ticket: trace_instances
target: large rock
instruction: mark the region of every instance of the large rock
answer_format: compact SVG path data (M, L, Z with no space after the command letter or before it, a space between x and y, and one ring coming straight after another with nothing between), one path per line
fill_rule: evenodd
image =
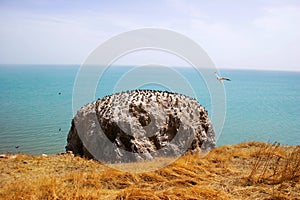
M164 156L178 156L186 152L206 152L215 146L215 136L214 131L206 110L195 100L184 95L166 92L149 90L136 90L129 92L124 92L108 96L86 105L79 110L72 121L72 126L68 134L66 150L71 151L75 154L89 158L94 158L104 162L126 162L140 160L146 160Z

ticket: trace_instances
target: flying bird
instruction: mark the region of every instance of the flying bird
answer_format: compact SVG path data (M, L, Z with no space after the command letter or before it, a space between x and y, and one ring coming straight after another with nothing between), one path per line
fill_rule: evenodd
M228 78L222 77L220 77L217 73L216 71L215 74L217 78L217 80L221 82L222 81L226 80L227 81L232 81Z

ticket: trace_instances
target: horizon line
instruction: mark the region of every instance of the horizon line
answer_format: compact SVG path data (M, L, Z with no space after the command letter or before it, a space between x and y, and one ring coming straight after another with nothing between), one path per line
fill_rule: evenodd
M300 72L300 69L286 69L268 68L264 68L252 67L254 68L246 67L241 67L237 68L233 67L216 67L216 69L229 70L236 70L255 71L276 71L281 72L279 71L286 72ZM0 63L0 67L7 66L29 66L27 65L36 66L52 66L50 65L57 66L80 66L84 64L75 63L71 63L65 64L67 63L61 64L57 63L53 64L43 63L28 63L24 64L16 63ZM119 64L117 65L112 65L118 67L124 66L122 67L129 67L138 65L136 64ZM182 65L182 66L177 65L173 65L171 66L167 66L165 67L184 68L190 68L193 66L186 66ZM150 64L140 65L140 64L137 66L153 65L153 67L161 67L159 66L154 66L160 64L150 63ZM164 66L166 65L162 65L160 66Z

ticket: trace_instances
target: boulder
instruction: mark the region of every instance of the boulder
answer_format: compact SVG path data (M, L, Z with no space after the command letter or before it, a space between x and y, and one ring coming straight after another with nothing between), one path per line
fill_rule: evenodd
M72 121L72 125L68 134L66 150L87 158L93 158L103 162L113 163L120 162L127 162L147 160L159 157L173 156L177 157L187 152L207 152L215 146L215 136L212 124L204 107L199 104L196 100L181 94L172 93L164 91L146 90L135 90L114 94L97 100L82 107L77 113Z

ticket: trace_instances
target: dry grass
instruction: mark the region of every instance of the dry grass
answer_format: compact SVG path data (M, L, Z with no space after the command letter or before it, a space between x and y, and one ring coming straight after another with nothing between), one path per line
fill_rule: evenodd
M287 187L288 187L287 183L291 183L292 186L296 185L296 183L299 183L300 177L300 146L294 147L295 148L287 147L281 147L279 143L274 143L273 145L263 144L262 145L258 152L254 155L255 157L251 173L249 175L247 180L253 183L264 183L273 186L272 199L285 199L289 197L283 193L288 192Z
M224 146L216 148L202 158L195 155L187 155L180 158L168 166L152 172L141 172L137 173L120 171L106 166L96 161L65 155L56 155L45 157L39 156L19 155L15 158L8 159L0 158L0 199L127 199L210 199L299 199L300 195L300 147L283 147L276 143L272 145L264 143L250 142L231 146ZM162 158L151 162L116 165L112 167L129 170L145 168L149 170L158 163L169 164L169 159Z

